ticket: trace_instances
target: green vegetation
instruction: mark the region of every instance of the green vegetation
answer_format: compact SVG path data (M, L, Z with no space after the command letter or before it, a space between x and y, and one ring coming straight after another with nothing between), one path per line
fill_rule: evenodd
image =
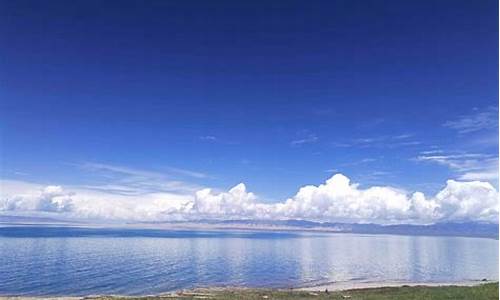
M199 290L191 292L186 292L175 294L152 297L133 298L141 300L186 299L218 299L222 300L237 299L259 300L266 299L346 299L356 300L358 299L369 300L374 300L403 299L407 300L444 299L451 299L455 300L464 299L471 299L475 300L488 299L499 299L499 287L498 283L489 283L471 287L452 286L434 287L419 286L415 287L407 287L409 286L398 287L376 288L329 292L319 292L255 289L257 290L248 289ZM103 299L116 300L120 297L99 297ZM125 298L128 300L132 298Z

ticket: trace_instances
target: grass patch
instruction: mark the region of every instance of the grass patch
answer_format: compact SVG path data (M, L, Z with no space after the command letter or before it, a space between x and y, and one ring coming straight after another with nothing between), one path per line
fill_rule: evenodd
M410 287L406 286L398 287L374 288L331 292L327 293L323 292L295 291L258 289L197 290L197 291L151 297L140 297L136 298L128 297L122 299L156 300L177 299L210 299L227 300L239 299L243 300L286 299L327 299L376 300L403 299L407 300L446 299L451 299L456 300L465 299L482 300L499 299L499 287L498 282L469 287L463 286L453 286L431 287L422 286ZM116 300L122 297L99 297L99 299Z

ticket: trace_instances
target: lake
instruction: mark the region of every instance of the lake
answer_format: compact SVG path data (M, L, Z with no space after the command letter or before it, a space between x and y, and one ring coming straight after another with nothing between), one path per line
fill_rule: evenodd
M61 228L53 227L0 227L0 295L62 295L123 294L130 295L153 294L186 288L216 286L272 287L297 287L339 281L388 281L443 282L486 279L498 281L498 240L482 238L316 233L229 231L175 231L157 230Z

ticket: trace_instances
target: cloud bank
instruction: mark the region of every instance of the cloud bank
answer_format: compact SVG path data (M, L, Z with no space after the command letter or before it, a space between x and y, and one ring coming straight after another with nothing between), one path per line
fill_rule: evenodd
M191 194L182 195L164 192L151 193L142 195L120 195L74 187L64 188L60 186L43 186L5 180L1 181L0 212L4 214L20 212L35 214L40 213L56 214L68 218L102 220L147 221L195 220L206 219L299 219L319 221L342 222L400 223L431 223L449 221L471 221L498 222L498 192L490 183L478 181L462 181L448 180L444 188L431 198L420 192L409 193L403 190L385 186L361 187L342 174L336 174L322 184L303 186L292 198L276 203L264 203L254 194L248 191L242 182L226 192L217 192L211 189L203 189Z

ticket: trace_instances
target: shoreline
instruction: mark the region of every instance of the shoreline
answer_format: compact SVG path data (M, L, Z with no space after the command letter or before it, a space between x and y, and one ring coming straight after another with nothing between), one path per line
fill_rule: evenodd
M146 297L161 298L166 298L202 295L220 292L265 292L269 291L282 292L323 292L326 290L333 292L361 291L373 289L407 287L472 287L490 283L498 283L498 280L467 280L469 281L431 282L381 281L343 282L334 282L310 286L302 286L286 288L264 288L242 287L202 287L190 289L184 289L168 292L156 294L135 295L117 294L90 294L81 296L61 295L0 295L0 300L78 300L108 298L142 298Z
M483 284L498 282L498 280L467 280L463 281L451 281L429 282L394 281L355 281L333 282L322 284L293 288L291 290L302 291L324 291L327 289L330 291L335 291L358 290L375 288L398 287L408 286L413 287L421 286L424 287L458 286L475 286Z

